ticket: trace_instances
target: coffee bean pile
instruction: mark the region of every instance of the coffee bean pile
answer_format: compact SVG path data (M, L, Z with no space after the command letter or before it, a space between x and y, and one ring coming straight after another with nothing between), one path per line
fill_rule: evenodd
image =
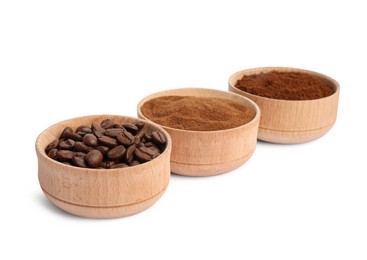
M151 160L157 157L164 151L167 141L163 133L156 131L149 133L144 129L145 123L141 121L133 123L118 124L110 119L105 119L99 125L94 123L90 126L84 125L79 126L74 132L71 127L66 127L62 132L59 138L51 142L45 149L46 154L51 158L66 164L86 168L102 168L107 169L122 168L137 165Z

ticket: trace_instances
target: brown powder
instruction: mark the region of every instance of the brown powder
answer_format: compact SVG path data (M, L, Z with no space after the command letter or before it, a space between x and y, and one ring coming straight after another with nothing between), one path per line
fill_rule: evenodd
M219 98L211 98L187 96L166 96L148 100L141 108L141 113L151 120L161 125L173 128L180 129L198 131L211 131L227 129L237 127L247 123L255 117L256 111L250 105L234 102L230 100Z
M271 72L249 75L244 75L242 79L238 80L234 87L250 93L256 95L270 98L288 100L309 100L323 98L332 95L335 91L332 86L328 85L322 80L315 76L309 74L296 72L283 72L271 71Z

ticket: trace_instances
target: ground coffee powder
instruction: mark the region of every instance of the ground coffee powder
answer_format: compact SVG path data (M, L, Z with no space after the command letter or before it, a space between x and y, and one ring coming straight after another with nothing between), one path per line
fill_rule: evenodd
M161 125L178 129L201 131L212 131L233 128L245 124L250 121L255 117L256 111L249 105L243 104L229 100L220 98L213 98L186 96L165 96L149 100L141 108L141 113L151 120Z
M317 77L305 73L293 72L285 72L271 71L271 72L249 75L244 75L242 79L238 80L234 87L250 93L256 95L270 98L288 100L309 100L322 98L333 94L335 91L332 87Z

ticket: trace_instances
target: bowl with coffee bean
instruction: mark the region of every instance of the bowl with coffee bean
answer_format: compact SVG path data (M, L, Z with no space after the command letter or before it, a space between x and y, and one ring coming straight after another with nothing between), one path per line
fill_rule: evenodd
M75 215L92 218L114 218L128 216L140 212L154 204L164 193L168 185L170 177L170 164L171 138L164 129L147 121L131 117L112 115L95 115L71 119L52 125L39 135L35 143L38 160L38 176L40 185L47 198L58 207Z
M184 88L162 91L148 96L141 100L137 109L138 117L156 123L168 132L172 139L171 166L171 171L176 174L190 176L210 176L225 173L237 168L246 162L252 155L255 150L260 113L258 106L251 100L240 95L219 90L200 88Z
M231 75L229 79L229 91L235 93L242 95L252 100L257 103L261 110L261 118L259 128L258 139L268 142L290 144L310 142L326 134L332 127L336 120L340 87L337 81L327 76L317 72L302 69L282 67L264 67L239 71Z

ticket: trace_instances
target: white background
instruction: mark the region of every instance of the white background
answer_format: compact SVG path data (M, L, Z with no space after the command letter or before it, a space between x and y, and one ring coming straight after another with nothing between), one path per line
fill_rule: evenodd
M0 231L1 244L0 259L132 259L367 259L367 228L366 105L367 15L362 1L282 1L187 1L30 1L2 0L0 4L1 170L0 195L1 208ZM162 90L186 87L199 87L226 90L228 77L236 71L261 66L290 66L317 71L336 79L341 85L338 119L332 130L319 140L301 145L278 145L259 142L254 155L247 163L234 171L220 176L203 178L172 176L169 188L161 199L149 209L131 217L109 220L84 219L63 212L49 203L39 188L34 142L39 133L52 124L72 117L104 113L136 116L136 105L146 95Z

